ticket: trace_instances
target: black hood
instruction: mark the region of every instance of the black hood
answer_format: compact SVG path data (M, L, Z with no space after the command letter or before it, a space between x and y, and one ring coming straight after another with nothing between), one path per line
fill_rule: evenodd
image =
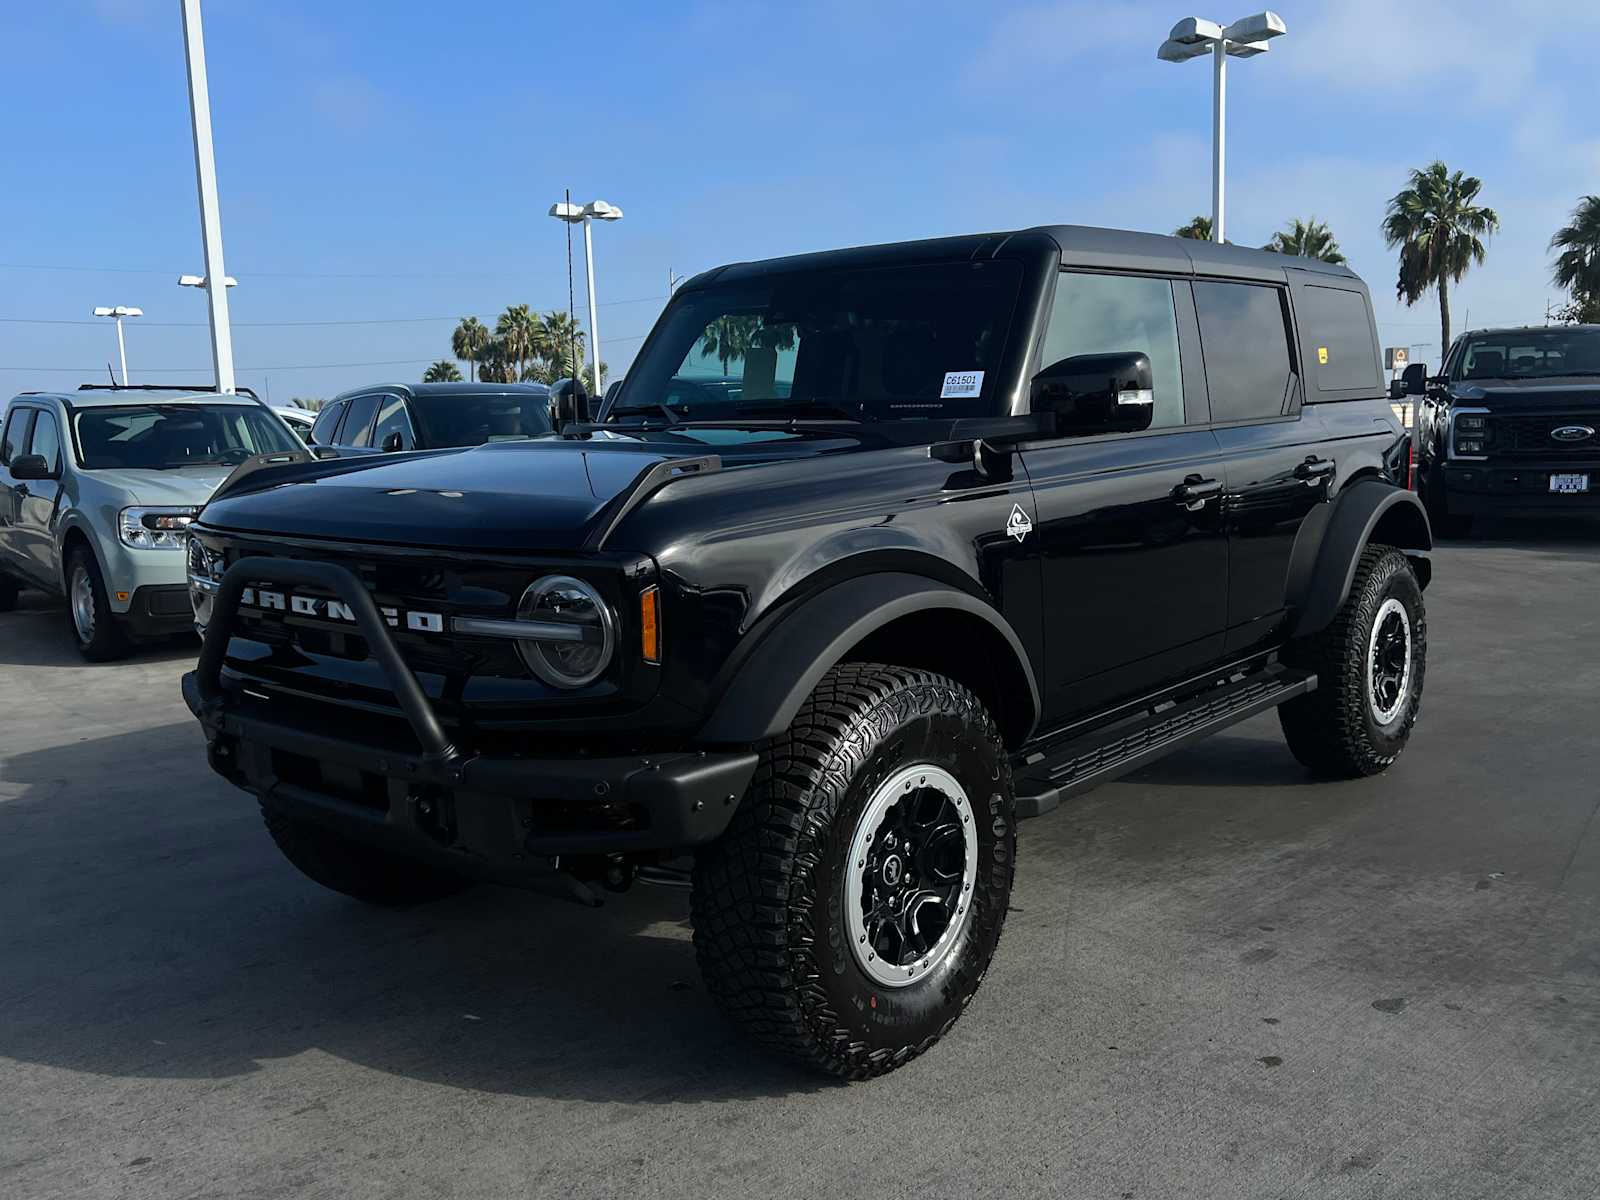
M705 455L707 447L667 447L632 441L513 441L448 452L358 459L307 465L261 488L246 487L211 502L200 515L203 525L215 529L331 540L437 547L518 550L535 548L559 550L580 547L606 507L652 466L667 459Z
M1450 384L1450 394L1453 400L1464 404L1484 404L1490 407L1535 409L1556 406L1563 408L1600 408L1600 377L1572 376L1553 376L1542 378L1459 380Z

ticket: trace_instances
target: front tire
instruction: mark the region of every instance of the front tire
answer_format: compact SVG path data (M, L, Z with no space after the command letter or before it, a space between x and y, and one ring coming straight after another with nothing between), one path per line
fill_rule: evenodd
M286 858L307 877L330 889L359 900L382 907L407 907L448 897L470 886L470 880L442 872L421 863L345 839L319 825L293 818L262 803L261 810L266 829Z
M14 580L0 573L0 612L10 612L15 608L20 590L20 585Z
M89 662L112 661L126 656L130 649L130 642L120 621L111 609L103 577L93 553L83 544L70 552L67 568L68 621L80 654Z
M697 856L692 900L696 951L709 992L732 1021L762 1046L843 1078L862 1079L886 1073L921 1053L946 1033L972 998L994 955L1009 902L1015 863L1015 817L1008 756L991 717L966 688L932 672L875 664L845 664L828 671L785 734L766 745L754 781L725 835Z
M1288 648L1285 660L1318 673L1318 689L1279 707L1280 723L1292 754L1313 772L1331 778L1362 777L1382 772L1396 760L1408 739L1420 707L1426 663L1426 614L1420 585L1407 557L1391 547L1371 546L1364 548L1346 601L1326 630Z
M1463 540L1471 535L1473 520L1470 515L1452 514L1449 510L1446 491L1441 472L1436 471L1429 475L1425 475L1419 482L1420 498L1428 515L1431 529L1441 536Z

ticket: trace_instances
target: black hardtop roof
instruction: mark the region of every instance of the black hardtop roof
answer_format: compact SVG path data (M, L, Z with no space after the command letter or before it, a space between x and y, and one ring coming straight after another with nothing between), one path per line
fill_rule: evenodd
M1022 255L1055 244L1064 265L1137 269L1202 276L1284 280L1289 269L1360 283L1359 277L1344 266L1252 248L1142 232L1070 225L1050 225L1017 230L855 247L725 265L706 271L683 284L681 290L707 285L713 282L760 278L767 275L849 267L861 268L913 263L973 261Z
M379 391L392 391L414 396L431 396L505 394L524 394L539 397L547 396L550 390L547 385L540 383L461 382L417 383L387 382L376 383L347 390L330 399L328 403L353 396Z

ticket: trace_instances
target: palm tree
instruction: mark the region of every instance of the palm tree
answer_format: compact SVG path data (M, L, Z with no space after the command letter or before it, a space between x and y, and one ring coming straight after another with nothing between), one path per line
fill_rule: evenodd
M1196 216L1187 223L1174 230L1174 236L1195 240L1210 241L1212 237L1213 222L1209 216Z
M603 359L600 364L600 381L598 386L595 381L593 366L586 364L582 369L579 376L590 396L595 397L602 395L607 380L609 376L609 366Z
M1313 217L1309 222L1294 218L1285 229L1274 234L1272 239L1262 249L1288 255L1311 258L1342 266L1347 262L1328 226Z
M477 376L479 382L511 383L515 381L518 375L516 363L502 340L491 336L484 344L480 352Z
M551 311L538 318L545 343L544 356L548 359L556 379L575 376L583 360L586 340L584 334L570 314L557 311Z
M469 370L475 381L477 364L489 339L489 331L476 316L462 318L452 335L452 348L456 357L469 362Z
M721 363L723 374L727 376L730 363L735 360L742 360L755 344L760 327L760 317L725 315L709 323L702 337L700 348L701 354L717 357Z
M425 371L422 377L422 382L428 383L443 382L456 382L461 381L462 377L455 363L449 360L438 360L429 366Z
M1560 252L1555 261L1552 277L1557 286L1568 289L1573 301L1567 308L1580 315L1586 315L1600 309L1600 196L1588 195L1583 197L1573 211L1569 222L1552 237L1548 249Z
M1470 266L1484 262L1485 248L1482 239L1499 230L1499 218L1493 210L1475 203L1482 186L1480 179L1449 171L1442 161L1436 161L1425 168L1411 170L1407 187L1390 199L1382 231L1389 247L1400 251L1397 294L1411 306L1430 290L1436 288L1439 295L1442 348L1450 346L1449 282L1460 282Z
M529 362L540 355L543 347L543 337L539 322L526 303L508 307L497 320L495 334L509 363L514 364L513 380L520 378Z

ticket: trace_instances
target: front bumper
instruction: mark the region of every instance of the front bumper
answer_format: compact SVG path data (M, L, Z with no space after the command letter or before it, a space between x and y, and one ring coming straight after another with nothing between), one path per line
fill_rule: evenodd
M183 676L183 696L206 731L209 762L220 775L275 807L335 829L350 838L444 866L460 873L517 884L549 874L551 858L679 850L713 840L723 832L756 767L755 752L682 752L608 757L479 754L451 742L395 645L369 594L352 573L333 563L251 557L230 568L219 584L196 670ZM299 584L330 589L351 608L411 727L416 744L402 747L373 740L355 713L347 731L328 728L326 721L301 720L284 701L258 695L224 674L223 664L246 575L249 583Z
M187 587L183 583L139 586L131 595L124 618L131 634L140 638L154 638L194 632L194 614Z
M1454 515L1473 516L1545 517L1567 515L1600 515L1600 461L1542 461L1510 465L1490 460L1482 462L1451 461L1442 467L1448 510ZM1590 492L1575 494L1552 493L1549 489L1552 473L1573 473L1589 475Z

